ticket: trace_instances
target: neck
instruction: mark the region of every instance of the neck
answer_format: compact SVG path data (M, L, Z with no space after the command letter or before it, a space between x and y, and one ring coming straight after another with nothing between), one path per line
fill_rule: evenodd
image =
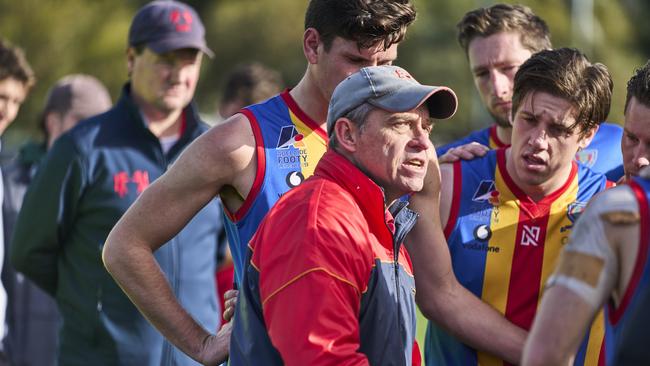
M502 142L507 145L510 145L511 143L512 128L508 128L497 125L496 132L497 136L501 142Z
M309 74L309 69L305 74L298 84L290 92L290 94L302 111L310 117L324 129L326 129L326 123L327 111L329 103L329 99L323 95L320 89L312 79Z
M182 114L182 109L175 109L170 111L162 110L146 102L134 93L133 95L133 99L146 120L147 126L153 135L159 138L177 135L180 133Z
M545 182L538 184L529 184L522 180L518 175L515 166L515 158L511 156L512 149L508 148L506 151L506 171L516 185L528 196L534 201L537 202L559 189L567 182L572 170L572 163L559 170Z

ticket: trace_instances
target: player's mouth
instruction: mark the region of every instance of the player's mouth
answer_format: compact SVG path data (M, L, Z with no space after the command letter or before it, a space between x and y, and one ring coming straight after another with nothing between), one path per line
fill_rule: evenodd
M522 154L522 159L526 168L530 170L537 171L544 170L547 166L547 162L544 158L537 154L527 153Z

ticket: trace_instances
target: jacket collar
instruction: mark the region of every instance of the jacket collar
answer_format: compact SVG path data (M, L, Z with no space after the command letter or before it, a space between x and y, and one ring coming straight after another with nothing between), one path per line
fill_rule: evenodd
M387 240L392 243L392 233L387 224L392 223L393 218L389 211L385 208L385 199L383 190L350 161L340 154L332 149L328 149L317 165L314 175L333 181L340 186L351 195L359 206L364 216L369 223L371 230L380 229L376 234L382 236L382 241Z
M121 96L116 105L117 109L123 109L127 111L130 117L129 119L122 120L127 123L130 127L145 131L150 133L143 119L139 108L135 103L132 96L130 83L126 83L123 87ZM200 119L194 102L192 100L183 110L186 124L181 137L182 138L188 135L192 135L200 125Z

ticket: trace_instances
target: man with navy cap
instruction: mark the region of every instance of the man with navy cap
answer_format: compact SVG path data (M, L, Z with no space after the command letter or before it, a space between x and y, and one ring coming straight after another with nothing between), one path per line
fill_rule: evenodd
M333 92L327 119L329 149L320 160L312 177L283 196L265 217L249 245L249 262L245 271L234 321L230 360L234 364L261 365L311 365L315 364L350 365L410 365L415 332L415 284L409 257L401 242L416 220L417 215L406 207L406 202L397 201L401 196L421 190L433 149L429 137L434 119L450 118L456 110L456 96L449 88L420 85L404 70L395 66L375 66L363 68L340 83Z
M195 10L183 3L172 1L154 1L141 8L132 21L126 54L129 79L117 104L107 112L88 119L60 137L54 144L28 191L16 225L11 259L16 268L56 299L63 321L60 332L58 363L64 365L191 365L198 364L169 343L139 312L103 267L101 256L103 244L111 228L148 185L162 174L191 141L208 129L200 120L192 102L203 54L212 55L204 40L204 28ZM176 296L191 316L204 328L214 331L218 328L219 314L214 282L218 233L220 229L220 211L216 201L211 201L189 223L186 228L157 250L152 261L165 273L170 289L164 296ZM151 212L150 215L173 215L173 212ZM224 339L230 335L225 330Z

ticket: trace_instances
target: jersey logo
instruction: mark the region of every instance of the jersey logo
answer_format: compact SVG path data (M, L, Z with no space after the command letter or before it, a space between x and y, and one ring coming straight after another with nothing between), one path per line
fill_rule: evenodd
M567 208L567 216L571 223L575 223L576 221L585 209L587 204L586 202L575 201L571 203L570 203Z
M486 225L483 224L476 227L473 232L475 239L482 241L486 241L490 239L492 234L491 229Z
M521 246L538 246L539 239L541 231L541 228L537 226L529 226L524 224L523 227L521 241Z
M297 148L304 147L304 142L301 142L304 138L303 134L299 134L294 125L284 126L281 129L281 130L277 145L277 149L287 149L291 147Z
M305 179L303 174L299 171L295 171L291 172L287 175L285 180L287 184L290 188L293 188L301 184L304 180Z
M598 151L594 149L585 149L587 150L582 150L577 152L575 158L577 161L588 167L592 167L595 163L597 159L597 157Z
M491 180L482 180L476 190L473 196L472 200L476 202L482 202L489 201L490 197L492 196L492 192L496 191L495 182Z

